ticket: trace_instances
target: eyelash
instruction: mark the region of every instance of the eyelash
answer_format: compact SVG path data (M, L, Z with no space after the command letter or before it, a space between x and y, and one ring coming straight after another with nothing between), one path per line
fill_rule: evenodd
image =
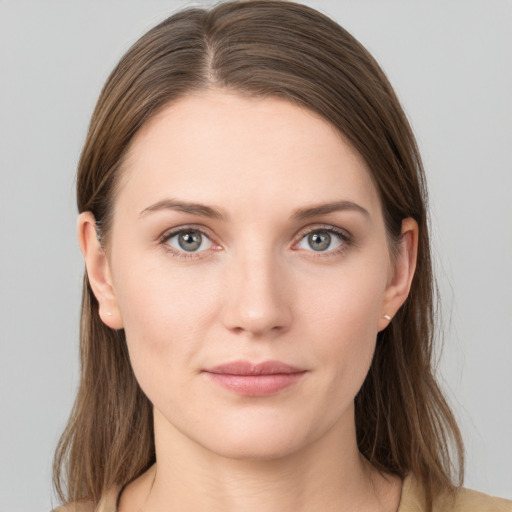
M317 232L326 233L337 236L342 242L339 247L329 251L316 251L312 250L306 252L311 253L308 257L319 258L326 258L339 256L351 249L354 245L354 241L352 236L349 232L331 225L316 225L315 227L306 229L307 230L301 232L298 236L298 241L293 244L296 245L302 241L306 237L313 233Z
M298 241L293 244L296 245L312 233L319 232L331 234L337 236L342 242L339 248L328 251L306 251L311 253L310 257L317 258L335 257L349 250L355 244L352 235L345 230L329 225L319 225L302 231L297 235ZM163 247L165 251L178 258L187 260L200 259L208 257L212 255L212 249L198 252L192 252L180 251L167 244L168 240L180 234L193 231L198 232L209 239L215 247L220 247L213 240L212 236L208 235L203 228L197 226L190 225L167 231L160 236L158 240ZM214 248L213 252L219 250Z
M163 247L165 251L180 259L190 260L206 258L212 255L212 251L191 252L181 251L177 250L168 244L166 242L170 239L182 233L193 232L198 232L203 236L211 240L213 245L219 247L213 240L212 236L206 233L204 229L193 225L183 226L177 229L173 229L165 232L159 238L159 242ZM216 249L212 250L216 252Z

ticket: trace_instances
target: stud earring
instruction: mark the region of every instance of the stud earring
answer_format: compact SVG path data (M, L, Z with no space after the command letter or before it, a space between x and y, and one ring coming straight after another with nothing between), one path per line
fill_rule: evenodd
M392 319L390 316L385 314L384 316L383 314L383 318L389 321L393 320Z

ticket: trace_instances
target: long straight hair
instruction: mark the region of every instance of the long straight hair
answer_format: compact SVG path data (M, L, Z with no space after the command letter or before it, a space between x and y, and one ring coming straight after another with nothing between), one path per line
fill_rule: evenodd
M354 404L359 451L379 470L404 478L410 472L423 483L429 505L439 493L461 484L463 472L463 445L457 424L435 380L433 360L435 301L426 207L427 193L422 164L411 128L389 82L371 55L342 27L314 9L291 2L275 0L226 2L209 9L188 9L175 14L149 31L130 48L110 75L96 105L78 167L77 196L79 212L92 211L103 243L107 245L116 190L125 155L136 132L161 109L193 91L217 86L245 96L282 98L315 112L331 123L365 160L381 199L391 255L399 242L402 219L412 216L420 226L417 266L409 297L386 329L379 333L372 365ZM98 314L98 305L85 274L81 322L81 377L76 401L67 426L59 442L54 461L54 484L63 503L87 498L96 503L108 488L129 483L155 462L151 403L141 390L132 371L123 330L113 331L102 323Z

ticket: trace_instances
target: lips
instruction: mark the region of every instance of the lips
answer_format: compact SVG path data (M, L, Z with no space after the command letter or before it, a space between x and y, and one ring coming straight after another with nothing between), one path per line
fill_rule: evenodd
M267 361L260 363L253 363L249 361L236 361L205 369L204 372L212 381L229 390L243 396L266 396L274 394L296 383L304 376L307 371L303 369L292 366L279 361Z

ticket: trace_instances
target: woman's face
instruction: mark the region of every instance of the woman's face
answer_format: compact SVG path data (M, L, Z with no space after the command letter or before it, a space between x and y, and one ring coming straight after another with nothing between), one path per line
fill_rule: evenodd
M106 259L100 264L88 263L91 281L100 304L100 315L113 328L124 328L134 372L143 390L154 405L157 431L232 458L270 458L292 453L336 429L353 432L353 401L369 369L378 332L388 324L383 315L393 315L406 297L414 265L406 255L392 266L378 194L363 160L324 119L281 99L250 99L218 90L192 94L167 107L137 133L123 168ZM82 247L85 255L94 245L90 216L81 216ZM408 246L414 246L414 231L404 228Z

